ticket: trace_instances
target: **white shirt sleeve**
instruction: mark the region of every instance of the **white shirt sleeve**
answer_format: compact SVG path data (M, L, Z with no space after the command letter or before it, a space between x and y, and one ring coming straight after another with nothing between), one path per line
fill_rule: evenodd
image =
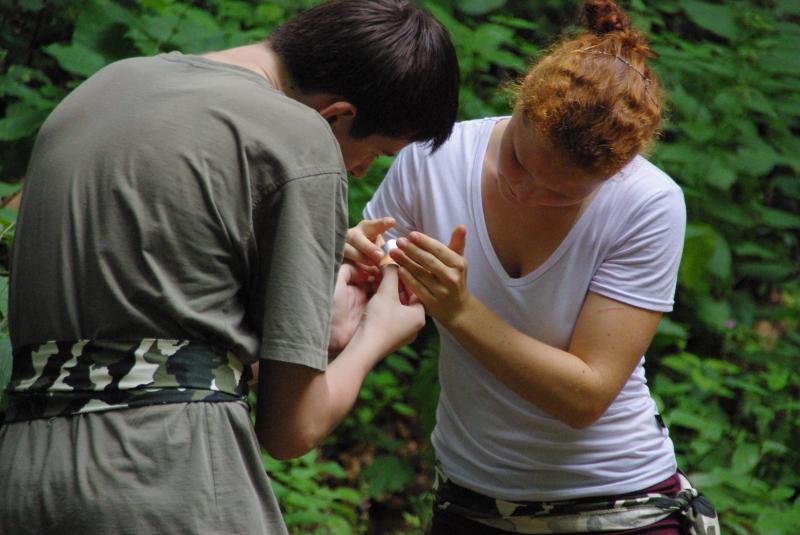
M416 162L417 158L415 152L419 150L414 144L403 149L395 159L386 176L364 209L363 214L364 219L375 219L390 216L396 219L396 226L384 233L384 238L389 239L407 235L413 230L418 229L418 216L419 207L417 201L416 181L418 172Z
M672 310L679 266L683 248L686 222L685 204L681 190L677 187L659 190L621 221L617 238L600 264L590 284L589 291L635 306L653 311L668 312Z

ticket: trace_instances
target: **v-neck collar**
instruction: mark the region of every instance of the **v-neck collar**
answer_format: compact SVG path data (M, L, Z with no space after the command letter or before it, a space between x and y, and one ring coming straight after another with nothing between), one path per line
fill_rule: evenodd
M502 264L493 246L486 223L482 193L482 172L487 150L491 137L492 131L497 122L511 117L504 116L487 120L482 126L483 130L477 140L476 155L468 180L468 194L472 205L471 215L474 227L477 231L482 251L495 274L503 284L510 286L524 286L532 283L553 267L584 230L590 219L588 215L598 203L597 199L606 183L600 186L597 192L579 215L565 237L549 257L532 271L520 277L511 277Z

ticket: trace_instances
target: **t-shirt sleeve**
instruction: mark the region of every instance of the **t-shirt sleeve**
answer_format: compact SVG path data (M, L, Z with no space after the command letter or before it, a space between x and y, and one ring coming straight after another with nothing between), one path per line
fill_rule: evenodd
M363 210L363 219L375 219L390 216L396 219L396 226L384 233L384 237L388 239L407 235L418 228L419 222L416 214L417 208L414 201L416 195L414 186L418 172L416 162L416 151L420 150L414 145L410 145L402 150L395 159L386 176Z
M261 335L260 359L275 360L305 365L322 371L327 367L331 301L338 269L341 263L347 227L347 184L345 175L336 173L324 173L291 179L263 199L257 209L260 215L255 224L258 263L252 285L255 291L252 311Z
M619 227L618 239L614 241L591 281L589 290L603 296L645 309L667 313L672 310L679 266L682 254L686 222L686 213L683 195L679 188L675 187L657 192L643 203L626 218Z

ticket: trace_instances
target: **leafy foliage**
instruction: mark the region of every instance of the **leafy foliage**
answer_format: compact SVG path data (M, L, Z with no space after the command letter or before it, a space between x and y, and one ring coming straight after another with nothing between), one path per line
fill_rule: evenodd
M626 3L638 28L647 31L660 58L654 64L668 92L670 111L651 159L683 185L689 220L675 311L663 320L648 355L648 376L678 451L680 464L719 507L726 533L792 534L800 523L800 437L800 373L796 364L800 353L800 245L800 137L800 4L795 0L662 0L655 2L632 0ZM261 39L281 21L318 1L192 0L0 0L0 96L0 197L8 198L19 188L36 131L53 107L74 87L105 64L131 55L148 55L177 49L190 53L235 46ZM423 532L429 520L432 453L428 442L437 396L435 330L429 325L413 344L387 359L368 377L356 409L319 451L286 463L264 458L291 531L306 533L362 533L368 530L408 533ZM516 76L574 20L577 1L561 0L422 0L451 32L460 58L462 83L460 113L464 119L510 112L508 93L497 88ZM14 211L0 208L0 387L7 382L10 364L6 319L7 259L14 228ZM379 160L364 181L353 182L350 193L351 220L355 222L390 163Z

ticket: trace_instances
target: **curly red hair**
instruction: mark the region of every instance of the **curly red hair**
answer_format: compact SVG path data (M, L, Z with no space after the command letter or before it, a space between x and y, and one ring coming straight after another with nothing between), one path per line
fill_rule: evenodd
M611 0L586 0L583 11L584 23L588 31L561 42L530 68L517 90L517 104L532 125L575 165L590 172L612 176L656 138L661 116L663 94L656 77L647 64L648 58L656 56L643 35L633 30L628 16Z

